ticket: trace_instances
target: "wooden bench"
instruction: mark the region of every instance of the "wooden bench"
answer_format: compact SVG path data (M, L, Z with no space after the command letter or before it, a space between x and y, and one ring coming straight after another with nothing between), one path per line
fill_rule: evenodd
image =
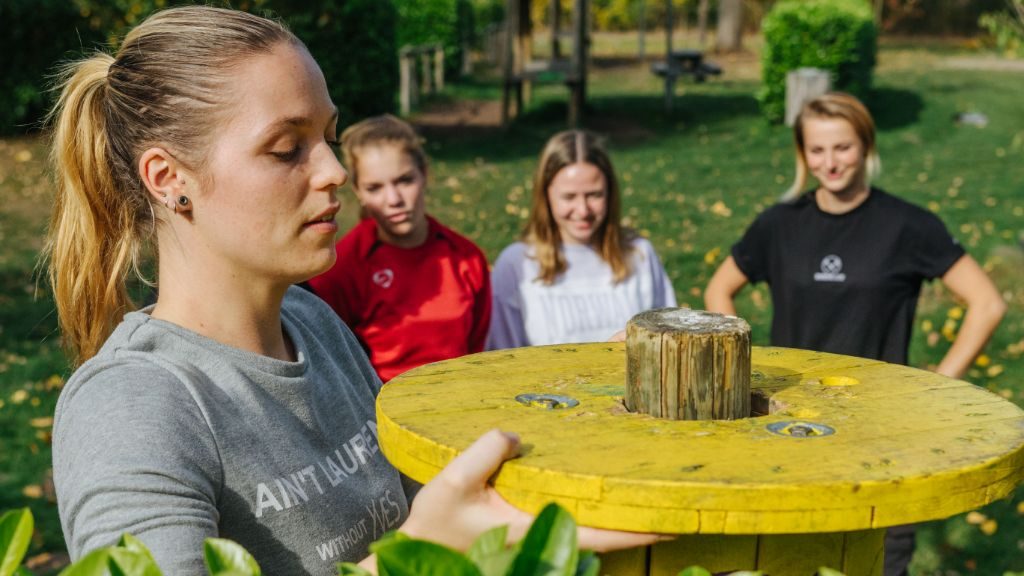
M669 57L666 61L660 61L652 64L651 69L653 73L665 79L665 109L671 111L676 79L683 76L692 76L696 82L704 82L708 76L718 76L722 74L722 69L718 65L704 60L703 52L696 50L681 50L670 52Z

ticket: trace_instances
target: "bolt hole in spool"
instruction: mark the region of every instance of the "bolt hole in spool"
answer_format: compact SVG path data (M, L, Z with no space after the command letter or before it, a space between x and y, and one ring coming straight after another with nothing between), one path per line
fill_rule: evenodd
M571 408L579 405L579 401L568 396L551 394L540 394L526 393L515 396L516 401L526 406L551 410L560 409Z

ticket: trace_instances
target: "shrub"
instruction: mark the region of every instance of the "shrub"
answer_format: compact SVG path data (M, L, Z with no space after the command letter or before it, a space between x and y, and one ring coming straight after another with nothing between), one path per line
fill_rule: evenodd
M367 116L395 111L395 94L398 89L398 70L396 32L397 13L392 2L381 0L263 0L253 3L253 11L259 13L266 10L281 16L295 34L305 43L323 71L331 96L339 110L339 126L344 126Z
M0 36L0 53L16 56L0 58L0 134L12 134L37 124L52 103L52 95L47 90L50 76L59 62L80 57L83 53L104 45L116 45L120 36L155 10L182 4L192 4L193 0L4 0L0 4L0 21L6 24L6 33ZM278 14L307 45L324 72L332 97L339 108L343 124L365 116L394 111L398 82L397 48L395 34L397 15L392 2L385 0L243 0L234 3L237 8L260 14ZM209 2L214 5L229 5L226 0Z
M862 97L870 90L877 49L877 32L868 3L863 0L783 0L777 4L764 19L762 26L765 43L762 60L763 84L759 96L763 112L772 121L782 120L785 109L785 84L787 72L802 67L817 67L831 72L834 89L846 91Z
M981 15L978 22L979 26L987 31L999 50L1008 57L1024 57L1024 0L1011 0L1010 4L1014 12L994 12Z
M0 4L0 22L4 22L4 31L0 39L0 83L0 134L12 134L21 132L37 123L52 102L46 91L47 75L55 62L71 57L82 47L90 47L103 36L90 27L88 21L74 4L65 0L3 0Z
M460 26L472 26L472 22L460 23L460 17L466 18L465 8L459 8L459 0L394 0L400 24L398 28L397 46L416 45L439 43L444 47L446 77L457 78L461 69L462 47L461 42L463 33Z

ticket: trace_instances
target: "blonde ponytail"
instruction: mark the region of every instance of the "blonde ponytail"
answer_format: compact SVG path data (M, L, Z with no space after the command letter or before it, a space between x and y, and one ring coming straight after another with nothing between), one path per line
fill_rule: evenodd
M59 99L49 118L54 128L51 161L56 179L57 191L44 254L48 261L48 276L53 292L66 346L77 364L95 355L123 313L134 308L124 285L130 269L137 268L141 245L135 221L138 207L127 201L134 195L120 194L108 157L109 146L103 108L107 89L106 76L115 58L105 54L97 54L90 58L66 67L61 76Z
M303 46L281 23L243 12L205 6L186 6L155 13L129 33L115 56L100 53L65 67L56 86L61 95L48 120L53 129L51 157L57 190L44 256L67 349L77 365L95 355L125 312L134 308L126 287L127 275L138 272L150 234L157 226L152 201L142 182L137 165L140 156L148 147L161 146L171 151L182 165L201 173L217 120L225 113L230 70L242 59L269 52L281 42Z

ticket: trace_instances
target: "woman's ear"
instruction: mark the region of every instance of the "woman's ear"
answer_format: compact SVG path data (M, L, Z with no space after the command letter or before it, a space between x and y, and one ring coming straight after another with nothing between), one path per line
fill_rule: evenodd
M192 205L186 194L186 171L180 164L164 147L151 147L140 156L138 167L140 179L155 202L165 205L169 209L176 211L190 210Z

